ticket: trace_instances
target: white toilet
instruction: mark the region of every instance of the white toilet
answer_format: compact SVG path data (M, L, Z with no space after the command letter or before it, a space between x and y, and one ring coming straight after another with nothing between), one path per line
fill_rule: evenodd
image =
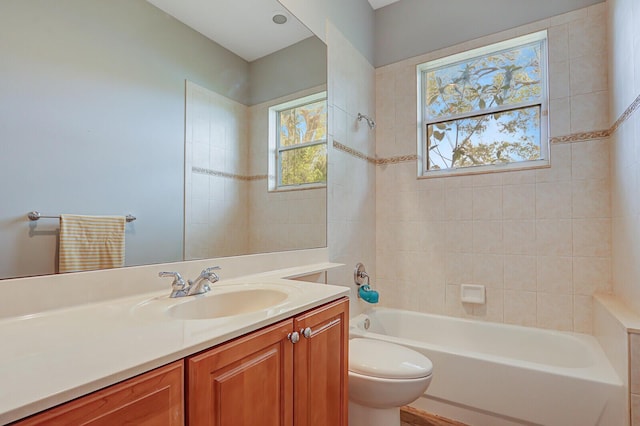
M423 394L431 382L433 365L428 358L421 354L408 348L387 342L363 338L353 338L349 342L349 426L400 426L400 407L414 401Z

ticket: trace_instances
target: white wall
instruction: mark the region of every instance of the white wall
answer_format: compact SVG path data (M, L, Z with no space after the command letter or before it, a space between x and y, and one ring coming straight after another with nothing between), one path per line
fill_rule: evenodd
M52 215L67 213L104 215L133 213L139 220L126 226L126 265L182 260L184 136L184 80L189 79L233 98L246 97L246 64L219 46L142 0L81 0L41 1L3 0L0 4L0 50L3 56L0 71L0 144L0 180L3 184L0 218L0 277L53 273L55 269L58 221L47 218L30 225L25 214L33 209Z
M326 85L327 79L327 60L326 45L318 37L313 36L264 57L255 60L249 63L250 95L247 105L254 105L269 101L319 85Z
M598 3L604 0L564 0L542 1L518 0L450 0L445 2L438 0L402 0L375 11L375 66L379 67L400 61L414 56L433 51L523 25Z
M277 0L295 15L322 40L328 44L331 38L326 21L330 21L333 26L341 32L355 50L365 57L369 63L373 63L374 57L374 12L367 0Z

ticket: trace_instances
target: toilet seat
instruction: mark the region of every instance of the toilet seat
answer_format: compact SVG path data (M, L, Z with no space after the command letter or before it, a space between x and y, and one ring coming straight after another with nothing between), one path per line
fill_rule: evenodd
M415 351L400 345L377 340L362 338L354 338L349 341L349 371L367 376L385 379L415 379L427 377L432 374L433 364L427 357Z

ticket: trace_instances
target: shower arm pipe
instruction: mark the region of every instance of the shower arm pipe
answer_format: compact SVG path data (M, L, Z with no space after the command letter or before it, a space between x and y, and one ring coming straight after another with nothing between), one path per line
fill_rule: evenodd
M366 121L369 128L373 130L375 128L376 124L374 120L370 117L367 115L360 113L358 113L357 118L358 122L359 121L365 120Z

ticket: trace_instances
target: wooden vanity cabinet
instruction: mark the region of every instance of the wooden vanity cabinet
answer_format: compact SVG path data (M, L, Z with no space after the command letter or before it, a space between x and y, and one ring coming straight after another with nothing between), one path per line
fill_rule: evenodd
M294 347L294 426L348 426L348 420L348 324L349 320L348 307L348 300L344 299L318 308L294 318L294 327L301 335L300 340Z
M127 425L152 426L184 426L184 400L183 396L184 380L183 360L164 366L64 404L18 422L13 426L58 425L79 425L102 426Z
M347 426L348 322L348 300L345 298L250 334L197 355L187 358L187 424L193 426Z
M293 376L293 346L286 336L292 332L292 320L287 320L250 334L197 355L187 358L187 385L186 392L188 425L233 426L251 425L278 426L292 426Z
M59 425L79 425L102 426L126 425L147 426L180 426L186 424L190 426L347 426L348 324L348 298L343 298L267 327L187 358L159 368L16 422L12 426Z

